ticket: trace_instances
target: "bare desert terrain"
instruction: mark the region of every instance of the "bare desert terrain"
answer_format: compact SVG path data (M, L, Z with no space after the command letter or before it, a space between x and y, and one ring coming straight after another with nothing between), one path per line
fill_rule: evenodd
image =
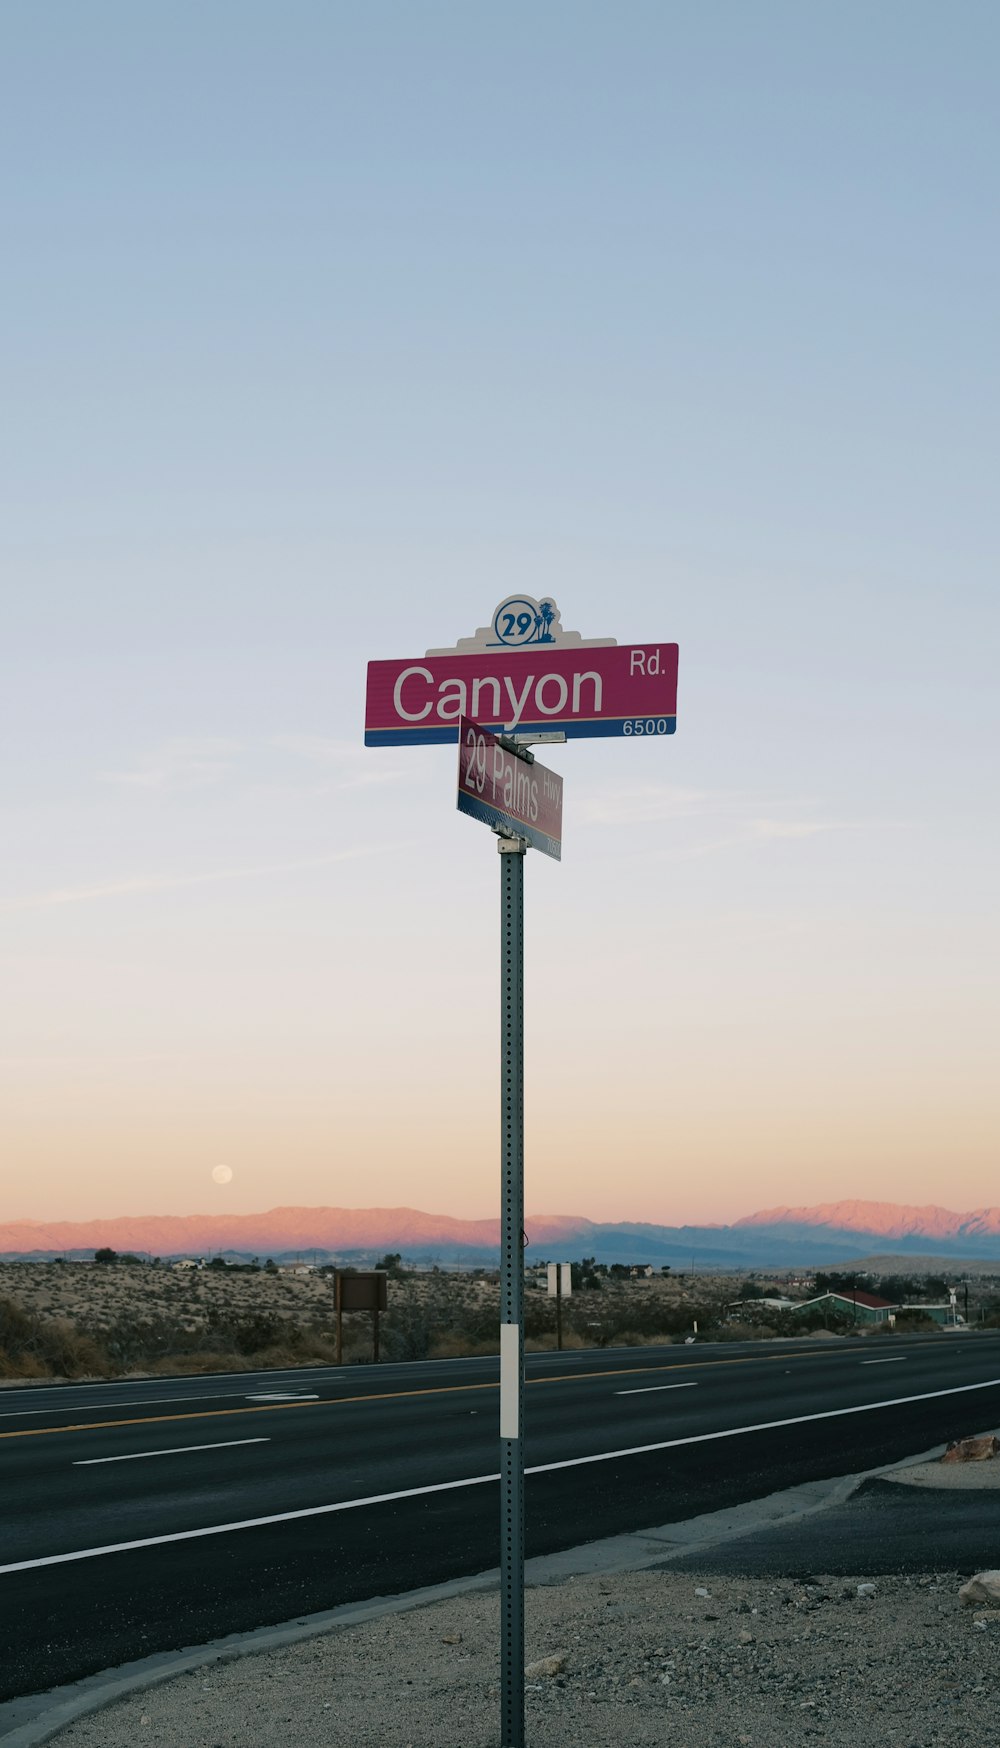
M0 1378L119 1375L146 1371L203 1370L330 1361L335 1357L335 1324L332 1274L289 1269L181 1268L167 1264L0 1263ZM388 1308L379 1325L382 1358L415 1359L495 1352L498 1340L499 1288L495 1277L432 1272L389 1278ZM600 1290L578 1293L563 1305L563 1345L569 1347L684 1339L700 1316L704 1328L734 1289L730 1278L655 1277L649 1280L604 1282ZM530 1346L555 1347L555 1305L533 1282L526 1291L526 1337ZM372 1321L366 1313L344 1317L344 1360L365 1361L372 1357Z
M112 1263L0 1262L0 1381L222 1370L330 1362L336 1358L333 1274L329 1270L288 1267L182 1266L118 1260ZM604 1275L562 1302L562 1345L567 1348L636 1345L686 1340L755 1339L810 1333L796 1318L751 1301L732 1304L741 1284L731 1275L661 1275L632 1279ZM391 1269L388 1281L388 1307L380 1320L380 1357L397 1361L495 1353L498 1346L499 1286L496 1274ZM535 1270L526 1280L525 1335L529 1350L556 1347L556 1307ZM343 1358L348 1364L372 1359L372 1321L366 1313L344 1315ZM974 1288L970 1316L997 1312L995 1289L982 1283ZM869 1331L885 1339L889 1330Z

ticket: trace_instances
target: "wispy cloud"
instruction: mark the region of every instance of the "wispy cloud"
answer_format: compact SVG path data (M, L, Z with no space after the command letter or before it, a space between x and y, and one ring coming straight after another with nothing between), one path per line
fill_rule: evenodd
M27 895L0 903L0 912L71 905L118 897L126 897L317 869L377 854L385 854L408 846L397 844L361 845L302 860L254 865L188 874L142 875L81 887L53 889L42 893Z
M288 790L288 777L275 769L274 754L284 755L309 768L314 775L311 794L358 790L399 781L406 774L401 763L350 741L309 734L278 734L253 746L230 738L179 737L168 740L132 767L100 772L101 781L128 793L177 794L217 786L234 773L239 756L243 755L243 778L272 790Z
M754 819L751 823L751 835L758 839L801 839L824 833L860 829L860 822L829 820L804 821L765 819Z
M735 798L720 794L666 785L648 784L613 788L589 797L583 810L586 823L622 826L688 818L726 811Z
M586 823L623 827L685 822L717 822L722 831L699 843L677 842L673 854L685 859L755 842L805 839L822 834L863 829L865 822L802 816L815 805L801 798L769 799L737 792L711 791L654 783L611 788L590 797L583 808Z
M404 774L402 765L386 759L384 753L358 746L355 742L306 734L282 734L272 737L270 744L274 749L291 754L315 767L319 767L334 778L337 789L355 789L398 781Z
M218 783L229 773L235 757L240 750L240 742L223 739L175 739L167 742L144 763L130 770L101 772L102 781L127 789L153 791L172 791L202 788Z

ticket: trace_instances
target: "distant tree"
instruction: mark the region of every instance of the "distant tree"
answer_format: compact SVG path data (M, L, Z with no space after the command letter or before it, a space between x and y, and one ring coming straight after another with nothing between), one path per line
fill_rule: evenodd
M840 1272L832 1271L825 1273L817 1273L815 1280L815 1292L817 1296L827 1293L850 1293L857 1290L865 1290L869 1284L868 1277L854 1272Z
M116 1264L119 1260L118 1253L113 1249L109 1247L102 1247L95 1250L94 1261L97 1264Z
M278 1272L277 1266L272 1258L267 1258L264 1265L264 1271L273 1274Z
M402 1259L401 1253L387 1253L377 1261L374 1266L376 1270L385 1271L392 1279L397 1280L403 1278Z
M755 1280L748 1278L742 1284L738 1292L738 1298L744 1300L751 1300L763 1298L764 1294L763 1290Z
M600 1289L601 1283L596 1262L593 1257L584 1257L579 1264L571 1263L571 1282L574 1290L594 1291Z
M229 1266L224 1258L220 1255L211 1258L208 1266L213 1269L224 1270Z
M892 1275L880 1277L878 1284L878 1293L892 1303L907 1303L922 1297L922 1288L918 1281L909 1277Z

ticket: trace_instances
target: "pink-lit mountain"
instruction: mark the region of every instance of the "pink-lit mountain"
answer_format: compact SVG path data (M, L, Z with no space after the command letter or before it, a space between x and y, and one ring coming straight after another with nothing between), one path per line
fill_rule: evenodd
M983 1208L964 1215L938 1207L913 1207L857 1200L803 1207L770 1209L746 1216L731 1225L671 1226L635 1222L596 1223L580 1216L528 1216L529 1257L592 1255L603 1261L645 1261L679 1270L693 1266L746 1267L836 1263L872 1252L1000 1259L1000 1208ZM162 1256L223 1254L281 1258L310 1252L328 1260L396 1251L413 1261L488 1262L496 1259L500 1236L498 1219L466 1220L409 1209L287 1208L256 1214L121 1217L80 1222L16 1222L0 1225L0 1257L91 1256L97 1247Z
M910 1206L863 1200L845 1200L812 1207L781 1207L754 1213L735 1222L735 1229L753 1226L783 1227L802 1226L814 1233L826 1228L840 1232L856 1232L893 1239L916 1237L952 1240L969 1235L1000 1235L1000 1208L982 1208L967 1214L959 1214L936 1205Z

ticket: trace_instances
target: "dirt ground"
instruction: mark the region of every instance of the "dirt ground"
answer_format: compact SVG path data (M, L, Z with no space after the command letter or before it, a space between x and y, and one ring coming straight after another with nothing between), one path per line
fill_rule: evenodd
M887 1748L940 1748L995 1740L1000 1662L1000 1609L976 1611L959 1603L957 1574L877 1578L871 1594L858 1594L859 1581L816 1577L809 1583L696 1578L656 1570L573 1580L527 1593L526 1737L532 1748L679 1744L677 1748L856 1748L859 1740ZM499 1598L474 1593L355 1625L283 1648L215 1663L145 1690L59 1732L53 1740L70 1748L245 1748L288 1748L376 1748L499 1748Z

